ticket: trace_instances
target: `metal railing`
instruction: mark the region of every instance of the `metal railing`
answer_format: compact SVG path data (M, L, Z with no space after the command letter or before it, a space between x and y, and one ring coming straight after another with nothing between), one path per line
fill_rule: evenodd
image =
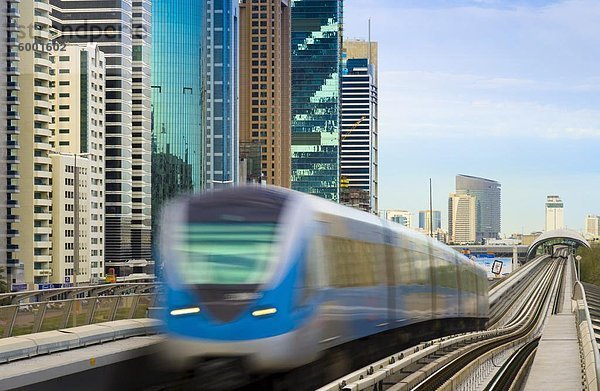
M573 300L574 310L576 317L578 338L579 340L582 358L582 364L584 368L584 384L588 390L600 390L600 353L598 345L595 338L594 328L590 314L587 301L584 287L577 277L573 291ZM572 269L575 269L573 259L571 256L570 261Z
M156 283L119 283L111 284L8 293L0 295L0 338L22 335L124 319L146 318L148 314L148 308L153 307L157 304L158 292L160 285Z

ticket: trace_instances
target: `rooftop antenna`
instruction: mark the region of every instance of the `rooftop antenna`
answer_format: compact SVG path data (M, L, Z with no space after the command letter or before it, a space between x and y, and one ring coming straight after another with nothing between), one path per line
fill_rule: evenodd
M433 179L429 178L429 195L430 217L429 215L430 221L430 235L433 239L433 220L432 197L432 180Z
M370 67L371 63L371 20L369 17L368 22L368 64Z

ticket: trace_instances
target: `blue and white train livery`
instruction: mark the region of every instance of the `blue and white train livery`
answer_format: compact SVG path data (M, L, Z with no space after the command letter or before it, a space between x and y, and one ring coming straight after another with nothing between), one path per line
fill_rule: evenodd
M332 349L349 346L354 342L382 335L407 335L419 331L415 338L421 338L433 330L440 334L483 328L488 315L487 281L485 272L471 261L448 247L425 236L370 214L302 193L273 187L240 187L178 199L165 208L160 228L160 258L164 265L166 284L165 324L171 361L189 366L201 359L221 357L241 358L249 370L263 372L284 371L310 363Z

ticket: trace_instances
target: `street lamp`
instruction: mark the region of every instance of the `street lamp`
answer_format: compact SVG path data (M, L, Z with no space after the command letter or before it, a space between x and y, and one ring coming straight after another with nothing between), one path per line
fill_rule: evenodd
M582 257L579 255L578 255L574 258L577 260L578 264L578 280L581 281L581 261Z

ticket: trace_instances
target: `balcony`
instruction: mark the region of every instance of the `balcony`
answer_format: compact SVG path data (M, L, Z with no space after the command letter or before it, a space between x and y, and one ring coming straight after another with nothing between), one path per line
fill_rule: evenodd
M51 276L52 274L52 270L50 269L34 269L33 273L35 277L40 277Z
M52 247L52 243L50 240L46 240L44 241L35 241L33 242L34 248L42 248L42 249L46 248L50 248Z
M41 122L50 123L52 122L52 117L48 115L44 114L34 114L34 120L37 121Z
M20 72L18 67L12 66L10 66L6 68L6 71L7 75L11 76L12 75L20 75Z
M15 237L15 238L20 236L19 233L19 231L17 230L9 229L11 230L7 230L6 235L8 237Z
M13 105L19 105L20 103L19 97L17 96L8 96L7 98L8 104Z
M20 17L20 13L18 8L7 8L7 16L10 17Z
M10 134L19 134L20 132L19 127L17 126L8 126L7 129L7 133Z
M13 149L19 149L20 147L18 143L18 141L12 140L8 140L7 143L7 147Z
M8 163L9 162L11 164L16 164L20 163L19 157L14 155L10 155L6 157Z
M7 119L12 120L19 120L21 118L18 112L16 111L8 111L7 114Z
M19 86L18 82L8 82L7 84L7 88L9 91L13 91L15 90L19 91L20 90L20 86Z
M16 223L20 222L20 219L18 215L7 215L6 220L7 218L7 222L12 223Z
M19 52L7 52L7 59L11 61L20 61L20 59Z
M37 93L49 95L52 93L52 89L49 88L49 87L34 85L34 93Z
M46 156L34 156L34 163L41 164L45 164L50 165L52 162L51 158L50 158Z

